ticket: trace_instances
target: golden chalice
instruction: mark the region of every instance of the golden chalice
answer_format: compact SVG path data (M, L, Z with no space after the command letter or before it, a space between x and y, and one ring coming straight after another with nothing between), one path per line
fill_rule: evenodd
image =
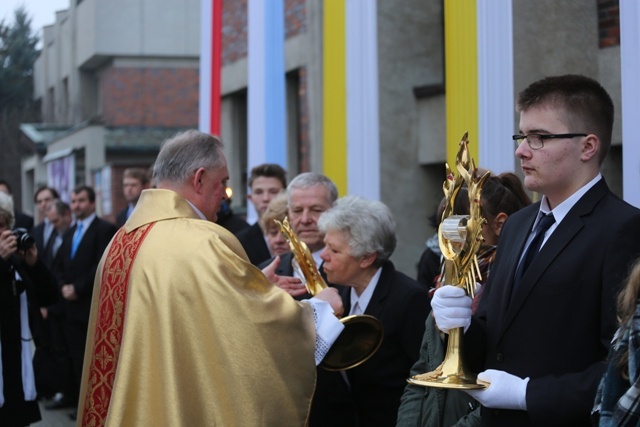
M460 286L473 298L476 285L481 276L476 255L483 241L482 228L486 222L481 213L481 194L483 184L490 175L490 171L478 178L475 163L470 157L468 149L468 134L465 133L460 143L460 148L456 158L457 177L446 164L447 175L443 187L446 200L446 204L438 231L439 246L443 254L444 262L444 285ZM411 384L429 387L460 389L481 389L487 386L477 383L476 375L468 371L462 358L462 328L456 328L449 331L446 354L443 363L432 372L416 375L406 380ZM459 191L465 185L467 186L470 210L469 215L453 215L455 199Z

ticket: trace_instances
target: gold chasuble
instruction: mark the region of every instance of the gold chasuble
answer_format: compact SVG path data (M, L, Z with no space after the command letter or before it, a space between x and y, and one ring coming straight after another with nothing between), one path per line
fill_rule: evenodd
M84 365L78 426L302 426L306 424L315 383L315 333L312 307L295 301L285 292L269 283L261 271L250 264L244 251L234 236L222 227L199 218L187 202L173 191L155 189L144 191L131 217L113 239L103 256L96 276Z

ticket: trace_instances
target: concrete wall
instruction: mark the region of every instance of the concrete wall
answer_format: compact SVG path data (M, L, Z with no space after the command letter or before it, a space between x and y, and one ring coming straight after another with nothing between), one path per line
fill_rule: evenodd
M200 20L200 2L195 0L85 0L76 6L78 32L76 36L77 50L76 67L93 66L93 58L103 56L199 56Z
M416 275L416 265L424 247L424 242L433 232L428 223L428 218L442 198L442 183L444 179L444 166L424 167L418 163L419 141L419 123L425 117L419 117L418 102L412 89L423 86L443 84L444 71L442 2L417 0L378 1L378 32L380 119L381 200L391 208L397 223L398 245L392 259L398 269L413 277Z
M613 133L613 149L603 165L602 172L610 187L618 195L622 195L622 160L619 148L622 141L621 120L620 46L600 48L602 44L611 45L607 31L599 38L598 4L594 1L586 0L565 0L560 2L552 0L513 0L514 40L514 98L525 87L532 82L546 76L573 73L586 75L597 79L607 90L613 99L616 112ZM514 130L518 130L518 115L514 113ZM520 173L518 161L516 171Z

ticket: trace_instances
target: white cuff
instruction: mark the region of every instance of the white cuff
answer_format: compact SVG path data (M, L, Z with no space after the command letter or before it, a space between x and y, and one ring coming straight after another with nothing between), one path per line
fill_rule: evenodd
M316 334L316 338L315 361L317 366L321 362L344 328L344 326L334 314L333 310L328 302L318 299L314 297L308 300L301 301L308 304L313 308L314 314L314 319Z

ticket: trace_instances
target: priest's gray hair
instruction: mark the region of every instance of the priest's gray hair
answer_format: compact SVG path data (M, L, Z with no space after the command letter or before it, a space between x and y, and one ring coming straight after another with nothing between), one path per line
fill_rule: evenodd
M326 176L318 173L310 172L306 172L298 175L291 181L287 187L287 193L289 197L289 206L290 204L290 198L291 190L296 189L306 189L318 185L323 185L328 190L329 202L332 206L338 198L338 191L336 185Z
M397 242L395 231L395 221L388 207L382 202L367 199L357 196L351 195L338 199L334 207L321 214L318 221L319 230L325 234L329 231L340 231L346 233L349 238L350 255L354 257L360 257L366 254L377 254L374 266L379 266L389 259L395 249Z
M195 130L187 130L163 142L153 169L153 178L155 182L167 181L177 183L185 183L200 167L209 170L213 170L223 166L223 144L217 137Z
M14 204L12 196L3 192L0 192L0 216L4 217L4 218L9 229L13 229L15 223L14 208Z

